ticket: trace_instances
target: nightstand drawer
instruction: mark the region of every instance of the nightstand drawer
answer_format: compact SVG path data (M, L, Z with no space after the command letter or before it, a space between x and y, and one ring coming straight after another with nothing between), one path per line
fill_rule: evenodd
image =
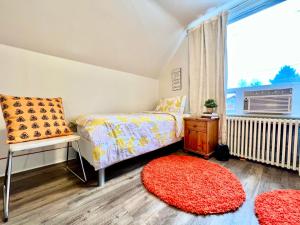
M207 127L206 123L199 121L186 121L186 125L187 129L198 131L202 132L206 132Z
M211 119L195 117L184 118L185 123L184 124L185 128L184 139L184 146L185 150L200 154L207 159L212 155L218 143L218 119Z

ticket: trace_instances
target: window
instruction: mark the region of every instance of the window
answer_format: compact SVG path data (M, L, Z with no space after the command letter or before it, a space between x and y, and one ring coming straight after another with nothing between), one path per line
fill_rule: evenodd
M292 88L293 92L292 97L292 110L289 116L300 117L300 104L293 104L300 101L300 32L299 28L300 20L300 0L288 0L228 25L228 35L227 39L228 55L228 69L227 92L227 114L243 115L247 113L244 110L244 92L255 91Z

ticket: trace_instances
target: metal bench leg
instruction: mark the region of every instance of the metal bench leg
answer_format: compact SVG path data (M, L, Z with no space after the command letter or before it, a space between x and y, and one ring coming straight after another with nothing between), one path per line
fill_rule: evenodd
M14 152L9 151L8 155L6 168L4 181L3 190L3 221L6 222L8 221L9 207L10 188L11 180L12 162L13 153Z
M70 143L68 141L67 148L67 152L66 167L70 172L83 182L85 183L87 180L84 168L81 154L79 145L78 141L76 141L77 147L77 151L79 156L81 167L83 174L83 178L81 177L68 166L68 163Z
M100 169L98 172L98 187L103 187L105 183L105 169L103 168L104 169Z

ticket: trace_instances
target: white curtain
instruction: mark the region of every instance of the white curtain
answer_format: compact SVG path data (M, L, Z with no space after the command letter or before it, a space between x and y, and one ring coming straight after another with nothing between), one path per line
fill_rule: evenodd
M226 59L226 36L227 14L223 13L203 23L195 29L189 31L188 35L189 43L189 63L190 85L190 109L192 114L200 115L205 111L204 102L210 98L215 99L218 105L217 112L220 118L219 133L219 143L226 143L226 120L225 116L226 108L225 103Z

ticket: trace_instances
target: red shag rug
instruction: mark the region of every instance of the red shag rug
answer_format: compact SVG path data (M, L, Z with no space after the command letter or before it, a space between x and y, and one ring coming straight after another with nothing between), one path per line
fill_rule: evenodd
M255 202L255 211L259 221L260 225L300 225L300 190L276 190L269 192L263 193L257 196Z
M241 184L235 175L225 168L217 164L199 158L188 156L184 156L170 155L153 160L145 166L142 172L142 181L147 190L168 204L187 212L204 215L209 214L215 214L233 211L239 208L245 200L245 193Z

